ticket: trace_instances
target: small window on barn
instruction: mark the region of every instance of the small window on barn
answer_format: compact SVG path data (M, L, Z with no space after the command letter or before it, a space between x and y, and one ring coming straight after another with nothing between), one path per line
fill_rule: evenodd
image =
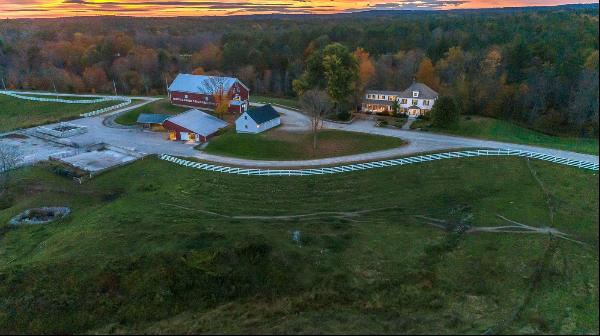
M247 123L245 126L246 130L248 127Z
M244 119L247 120L248 119L247 116L244 116Z
M187 99L188 99L188 95L184 95L184 98Z

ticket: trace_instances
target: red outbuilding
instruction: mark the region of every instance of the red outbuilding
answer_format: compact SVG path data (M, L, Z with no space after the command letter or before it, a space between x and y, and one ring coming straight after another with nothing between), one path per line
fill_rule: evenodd
M207 113L194 109L189 110L189 111L170 117L163 122L162 125L169 133L169 140L177 140L186 141L190 143L202 143L206 141L221 129L227 127L228 123Z
M215 98L222 97L226 97L230 100L228 103L228 112L243 113L249 108L249 89L240 81L236 78L230 77L211 76L186 74L179 74L168 88L170 100L172 104L209 109L215 109L216 105Z

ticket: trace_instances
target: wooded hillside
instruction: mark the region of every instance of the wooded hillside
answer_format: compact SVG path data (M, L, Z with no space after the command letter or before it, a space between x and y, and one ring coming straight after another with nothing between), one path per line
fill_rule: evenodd
M165 95L165 88L178 72L219 73L237 76L250 87L253 95L294 96L292 82L304 73L307 61L313 53L334 42L339 42L352 51L359 64L361 84L356 87L358 96L364 88L403 90L416 77L441 93L454 97L463 114L478 114L512 121L547 133L586 136L598 136L598 4L549 8L432 12L373 12L331 16L302 15L214 18L125 18L107 17L0 21L0 75L8 88L50 90L66 92L114 92L113 81L119 94Z

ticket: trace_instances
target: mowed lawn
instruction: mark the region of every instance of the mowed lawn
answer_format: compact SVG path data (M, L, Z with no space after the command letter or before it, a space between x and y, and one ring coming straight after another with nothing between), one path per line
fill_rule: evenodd
M189 110L189 108L182 107L180 106L172 105L167 98L147 104L141 107L127 112L121 115L115 119L115 123L116 122L123 125L132 125L136 124L137 118L141 113L154 114L158 114L173 115Z
M505 121L483 117L474 116L469 118L462 117L458 126L454 128L441 130L430 127L428 121L417 121L410 126L414 129L422 127L429 130L456 135L499 141L540 146L597 155L599 154L599 144L598 139L590 138L573 138L553 136L537 132Z
M15 129L31 127L66 120L78 118L80 114L92 111L121 103L120 101L111 101L88 104L73 104L50 102L42 102L26 100L12 97L0 94L0 132L10 131ZM63 99L69 99L69 97L60 97Z
M0 331L11 333L397 333L527 333L598 334L598 174L590 171L519 158L476 158L449 160L325 176L289 177L239 176L189 169L151 157L101 175L81 185L59 176L43 166L19 170L8 195L1 197L0 218ZM536 227L551 226L566 233L584 244L536 234L486 233L450 233L427 224L419 215L480 227L507 225L498 215ZM54 224L10 227L6 221L26 208L51 205L72 207L71 216Z
M265 103L284 106L285 107L290 107L298 109L301 107L298 100L294 98L277 97L263 96L259 96L251 95L249 100L253 103Z
M313 151L313 138L312 133L304 132L290 132L282 130L274 129L258 134L237 134L234 129L230 129L223 134L212 139L203 151L207 153L241 158L263 160L298 160L324 158L370 152L402 146L405 142L401 139L362 133L331 130L322 130L318 132L317 150Z

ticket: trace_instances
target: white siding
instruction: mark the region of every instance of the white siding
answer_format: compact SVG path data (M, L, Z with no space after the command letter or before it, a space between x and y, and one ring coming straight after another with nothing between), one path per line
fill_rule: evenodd
M259 125L257 125L255 121L245 112L235 121L236 127L236 133L258 133L263 132L267 130L276 126L280 125L281 122L280 117L271 120Z
M435 101L435 99L428 99L429 101L429 105L425 105L424 103L425 99L424 99L408 97L406 98L398 98L399 106L402 108L408 108L414 105L415 105L422 109L426 109L427 110L432 108ZM406 103L402 103L402 99L406 99ZM413 104L413 100L417 100L417 104Z

